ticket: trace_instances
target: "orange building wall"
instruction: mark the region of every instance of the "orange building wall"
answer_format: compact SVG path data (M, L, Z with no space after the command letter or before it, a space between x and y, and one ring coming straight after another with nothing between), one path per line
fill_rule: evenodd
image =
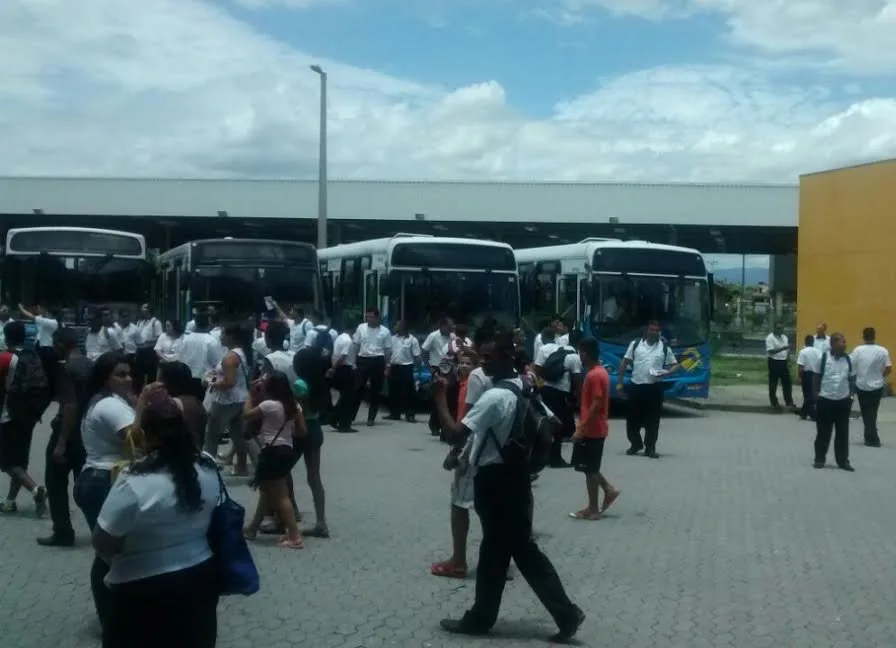
M803 335L814 332L817 322L827 321L829 333L840 332L845 333L849 349L861 342L861 330L868 325L876 328L878 341L896 355L896 160L882 162L804 176L800 178L797 287L797 348L801 348Z

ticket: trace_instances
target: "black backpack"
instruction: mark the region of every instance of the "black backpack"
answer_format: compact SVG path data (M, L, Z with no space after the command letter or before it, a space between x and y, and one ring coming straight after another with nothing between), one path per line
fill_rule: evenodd
M819 371L819 376L823 376L824 374L828 356L830 352L824 352L821 359ZM848 368L848 374L852 374L852 363L849 354L845 354L845 358L847 362Z
M6 397L6 406L10 416L13 420L37 422L51 402L51 386L40 357L34 350L25 348L15 354L17 359L13 375L7 380Z
M575 354L574 350L567 348L559 348L549 355L541 369L541 375L544 380L550 382L557 382L563 379L564 375L566 374L565 359L568 355Z
M329 330L314 328L315 335L312 347L318 351L320 358L325 359L329 362L332 357L334 345Z
M531 388L521 388L509 379L495 383L494 388L505 389L513 393L517 398L516 411L509 436L505 444L501 446L492 430L488 430L488 435L497 446L504 465L520 468L531 474L539 472L548 464L551 446L553 442L555 427L554 419L549 416L539 398Z

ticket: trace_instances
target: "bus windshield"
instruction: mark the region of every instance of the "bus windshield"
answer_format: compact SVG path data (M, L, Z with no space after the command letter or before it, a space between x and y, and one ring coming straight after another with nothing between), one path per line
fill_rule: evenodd
M606 275L593 275L591 309L592 327L599 339L616 344L626 344L643 334L646 324L651 320L659 320L665 338L674 346L693 346L706 342L709 335L709 287L706 279L692 279L665 277Z
M3 300L10 304L22 303L29 306L39 304L74 310L80 314L84 306L136 304L148 301L152 267L144 260L107 257L79 257L39 255L34 257L16 256L6 256L3 261Z
M402 319L411 331L418 334L424 334L435 329L441 319L446 316L475 329L488 319L493 317L501 326L516 327L519 317L519 289L517 277L509 273L392 271L400 281L394 281L394 292L390 297L390 312L395 313L394 320Z
M320 307L319 287L316 269L313 265L307 268L217 266L203 265L195 267L191 282L191 298L194 303L205 302L220 303L226 305L228 311L243 314L265 311L264 297L270 296L284 308L295 304L309 311Z

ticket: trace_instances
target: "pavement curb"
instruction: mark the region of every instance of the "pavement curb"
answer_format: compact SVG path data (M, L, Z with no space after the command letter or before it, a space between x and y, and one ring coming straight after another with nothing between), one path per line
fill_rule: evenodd
M742 413L788 414L791 414L790 410L784 409L777 410L767 405L736 404L734 403L710 403L697 401L689 399L671 399L668 403L689 409L699 411L712 411Z

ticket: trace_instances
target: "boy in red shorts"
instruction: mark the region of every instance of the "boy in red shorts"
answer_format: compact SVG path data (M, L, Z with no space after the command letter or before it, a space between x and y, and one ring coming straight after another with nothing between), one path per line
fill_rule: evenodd
M599 520L602 512L607 510L620 495L620 491L610 484L601 473L601 465L605 441L609 432L609 403L610 381L607 371L599 364L599 345L596 339L588 337L580 340L578 347L579 355L586 372L581 392L580 415L573 441L572 465L576 471L585 474L586 488L588 499L588 507L569 515L574 518L593 521ZM598 506L598 494L601 487L605 493L602 505Z

